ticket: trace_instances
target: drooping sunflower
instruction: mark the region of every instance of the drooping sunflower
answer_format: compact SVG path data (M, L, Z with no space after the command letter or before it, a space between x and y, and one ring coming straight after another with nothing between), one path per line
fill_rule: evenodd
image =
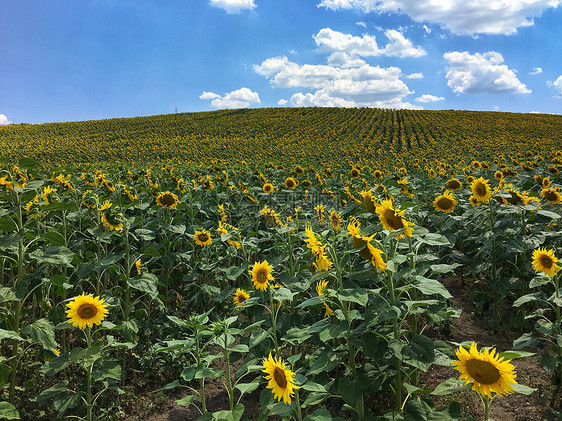
M559 191L555 188L544 188L541 190L541 194L549 203L554 204L558 204L562 202L562 196Z
M269 380L267 388L272 389L273 396L280 402L282 398L284 403L290 405L291 403L291 398L294 394L294 390L300 388L300 386L296 386L293 379L294 373L286 367L286 363L282 360L274 357L270 353L268 358L263 360L264 369L262 371L267 374L264 380Z
M472 195L480 202L484 202L484 203L489 201L492 195L491 189L489 185L489 181L484 179L485 178L481 177L472 182L471 185Z
M83 330L87 327L93 327L94 324L101 325L101 323L105 318L108 312L106 303L104 305L104 300L89 294L82 293L82 295L76 296L71 302L67 303L68 310L66 310L67 316L73 327L78 327Z
M98 207L98 201L99 203L98 195L90 190L86 190L83 194L82 199L82 203L89 209L93 209Z
M169 209L171 208L175 208L179 203L181 203L178 199L177 195L168 191L164 192L162 192L157 196L156 201L159 206L166 207Z
M363 202L363 206L364 204L366 210L371 213L375 213L376 212L376 208L377 198L373 196L373 194L371 190L365 190L360 192L361 197L362 195Z
M291 190L295 189L298 185L298 181L292 177L288 177L285 181L285 185L287 189Z
M323 280L316 283L316 290L319 296L323 296L328 286L328 282L327 280ZM334 315L334 312L325 301L323 304L325 308L325 317L330 317Z
M341 214L334 210L332 210L329 216L331 226L335 231L339 231L341 228L342 218Z
M452 178L446 182L447 189L454 191L458 190L462 188L462 183L456 178Z
M272 193L273 189L273 185L269 183L265 183L262 188L262 189L264 192L264 193L268 194Z
M451 191L447 190L444 194L439 196L434 200L433 204L436 210L446 213L451 213L454 209L458 202L457 201Z
M126 221L124 215L115 207L111 207L103 210L101 214L101 220L103 224L107 230L112 231L122 232L124 228L124 222Z
M137 272L137 275L141 275L142 273L142 262L140 258L136 260L135 264Z
M394 208L393 205L392 200L388 199L383 201L376 207L376 211L379 216L379 219L383 227L383 229L391 231L396 230L405 229L404 233L399 235L397 239L404 237L402 236L412 237L413 228L411 228L414 224L405 220L403 217L404 212Z
M233 300L235 305L239 306L243 306L245 301L249 299L250 297L248 293L244 290L239 288L237 288L236 292L235 292Z
M513 388L512 384L517 384L515 371L515 367L509 362L512 360L505 360L497 354L495 348L490 351L487 347L482 351L478 352L476 343L472 342L469 352L461 345L455 352L458 360L452 362L456 369L461 373L460 378L467 384L473 383L472 389L479 393L480 395L492 398L492 393L499 395L506 395L513 392Z
M555 257L553 250L546 250L546 248L539 248L534 251L532 256L533 260L532 263L533 267L536 272L541 272L548 276L552 277L555 276L558 271L561 267L557 263L559 259Z
M273 267L265 260L262 262L255 262L250 272L254 286L256 289L265 291L267 289L269 282L274 280L273 273Z
M194 239L196 244L200 246L205 247L211 244L212 243L212 239L209 232L204 229L201 231L197 230L194 235Z

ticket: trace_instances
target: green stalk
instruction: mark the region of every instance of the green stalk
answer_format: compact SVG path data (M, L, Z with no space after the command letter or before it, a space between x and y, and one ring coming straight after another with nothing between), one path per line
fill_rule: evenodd
M87 369L87 386L86 399L87 417L87 421L92 421L93 406L92 399L92 378L93 362ZM88 352L91 348L92 342L92 335L90 326L85 332L87 342L87 346Z
M297 415L297 419L298 421L302 421L302 415L299 393L297 389L295 392L296 409Z
M269 290L270 304L270 312L272 324L272 338L274 343L275 353L278 358L279 358L279 353L277 337L276 328L276 311L275 313L274 309L273 296L272 289L270 286Z
M233 390L230 369L230 360L229 362L230 353L228 347L228 334L225 332L224 337L225 360L226 368L225 366L226 371L227 389L229 401L230 410L232 411L234 407L233 397Z

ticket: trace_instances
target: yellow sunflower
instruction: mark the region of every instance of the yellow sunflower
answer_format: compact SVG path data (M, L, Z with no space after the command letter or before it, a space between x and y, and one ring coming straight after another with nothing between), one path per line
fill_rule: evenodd
M379 219L384 229L389 231L405 229L404 233L399 235L397 239L404 237L402 236L412 237L413 228L411 228L414 224L405 220L403 217L404 212L394 208L393 205L392 200L388 199L382 202L376 207L376 211L379 216Z
M108 312L106 303L105 305L103 300L98 297L94 297L90 294L87 295L83 294L75 297L71 302L67 303L68 310L66 310L67 316L70 320L69 321L74 327L78 327L83 330L87 327L93 327L94 324L101 325L101 323L105 318Z
M273 188L272 184L268 183L265 183L262 188L262 189L264 192L264 193L268 194L272 193L273 189Z
M479 206L481 203L477 198L471 195L469 198L469 203L474 206Z
M342 217L337 211L333 210L332 210L329 216L331 226L335 231L339 231L341 229Z
M494 178L498 180L502 180L503 178L503 173L500 171L496 171L494 174Z
M485 178L481 177L472 182L471 185L472 194L478 201L483 202L488 202L493 194L489 185L489 181L484 179Z
M166 207L169 209L171 208L175 208L179 203L181 203L178 199L177 195L168 191L164 192L162 192L157 196L156 201L159 206Z
M512 384L517 384L515 371L515 367L509 362L512 360L505 360L497 354L495 348L490 351L486 347L483 351L478 352L476 343L472 342L469 352L461 345L455 352L458 360L452 362L456 369L461 373L460 378L467 384L473 383L472 390L474 390L483 396L487 396L491 399L493 393L500 395L506 395L513 392L513 388Z
M298 181L292 177L288 177L285 181L285 185L287 189L291 190L295 189L298 185Z
M558 204L562 202L562 196L559 191L555 188L544 188L541 190L541 194L549 203L554 204Z
M255 262L250 273L252 276L252 281L256 289L265 291L267 289L269 281L274 281L273 273L272 275L273 270L272 266L266 260L262 262Z
M274 357L270 353L268 358L263 360L264 369L262 371L268 375L264 378L269 381L267 388L272 389L275 398L279 401L283 400L284 403L290 405L291 403L291 398L294 394L294 390L301 388L295 385L293 377L294 373L286 367L286 363L281 360Z
M447 190L444 194L439 196L434 200L433 204L436 210L446 213L452 212L457 204L458 203L451 191Z
M366 210L371 213L375 213L376 211L376 205L377 201L376 197L374 197L371 190L365 190L360 192L361 197L362 195L363 201L363 206L364 204Z
M244 302L250 298L249 294L244 290L239 288L238 288L235 293L233 300L236 305L239 306L243 306Z
M532 263L533 267L536 272L541 272L548 276L554 277L558 271L561 267L557 263L559 259L555 257L553 250L546 250L546 248L539 248L534 251L532 255L533 259Z
M201 231L197 230L194 235L195 243L200 246L204 247L210 245L212 242L211 236L210 236L209 232L204 229Z
M449 180L448 180L446 184L447 188L450 190L454 191L458 190L462 188L462 184L457 178L453 178Z

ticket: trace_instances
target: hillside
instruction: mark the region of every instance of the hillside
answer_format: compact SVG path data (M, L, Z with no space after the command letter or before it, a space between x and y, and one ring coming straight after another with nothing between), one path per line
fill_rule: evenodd
M27 156L50 165L80 164L115 165L144 165L152 163L192 164L207 163L214 159L229 163L261 161L267 163L292 165L304 162L333 166L347 165L346 161L368 163L372 161L400 165L414 157L455 163L460 160L473 158L490 159L497 154L514 152L536 154L551 152L562 148L562 116L489 112L409 110L322 108L260 108L163 115L158 116L33 125L15 125L1 128L0 143L5 157L12 159Z

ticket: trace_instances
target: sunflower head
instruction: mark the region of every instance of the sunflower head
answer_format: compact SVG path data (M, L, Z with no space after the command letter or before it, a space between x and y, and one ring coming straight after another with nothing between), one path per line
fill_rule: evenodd
M447 189L454 191L458 190L462 188L462 184L457 178L453 178L449 180L446 182Z
M332 210L329 216L331 226L335 231L339 231L341 229L342 217L337 211L333 210Z
M494 178L497 180L502 180L503 178L503 173L500 171L496 171L494 174Z
M273 188L272 184L268 183L265 183L262 188L262 189L264 192L264 193L268 194L272 193L273 189Z
M199 230L195 231L194 238L196 244L200 246L205 247L211 244L212 243L212 239L209 232L204 229L200 231Z
M296 188L298 184L297 180L292 177L288 177L285 181L285 185L287 189L292 190Z
M562 202L562 196L559 191L558 191L554 188L544 188L541 190L541 194L549 203L554 204L558 204Z
M270 353L268 358L263 360L264 369L262 371L266 373L265 380L269 380L267 388L272 389L275 398L279 401L283 400L284 403L290 405L291 403L291 398L294 394L294 390L300 388L300 386L296 386L293 379L294 373L286 367L286 363L281 360L274 357Z
M532 257L533 259L532 263L533 267L536 272L541 272L548 276L553 277L559 271L561 267L557 263L559 259L555 257L553 250L546 250L546 248L539 248L534 251Z
M319 296L323 296L328 286L328 281L326 280L321 280L323 281L318 281L316 285L316 290Z
M78 327L83 330L87 327L93 327L94 324L99 325L105 318L108 312L106 303L104 305L104 300L97 297L93 297L91 294L87 295L83 294L74 298L71 302L67 303L68 310L66 310L67 316L70 320L69 321L74 327Z
M435 209L441 212L448 213L452 212L457 204L457 201L451 192L448 189L443 195L439 196L434 200L433 204Z
M467 384L473 383L472 389L479 393L480 395L492 398L492 393L499 395L506 395L513 392L513 384L517 384L515 371L515 367L510 362L510 360L505 360L497 354L495 349L489 350L486 348L482 351L478 352L476 343L472 342L469 352L461 345L455 352L458 360L452 362L456 370L460 371L460 378Z
M412 229L413 223L406 221L403 217L404 212L394 208L393 205L392 200L388 199L382 202L376 207L376 211L379 216L379 219L384 229L389 231L405 229L404 233L396 237L400 240L403 236L412 237Z
M166 207L169 209L171 208L175 208L179 203L181 203L178 199L177 195L174 194L168 191L166 192L162 192L157 196L156 201L159 206Z
M491 189L489 185L489 181L484 179L485 178L481 177L472 182L471 185L472 194L478 201L483 202L488 202L492 195Z
M272 266L265 260L262 262L255 262L250 272L254 286L256 289L264 291L267 289L269 282L274 280L273 273L272 275L273 270Z
M249 299L250 297L248 293L245 290L238 288L235 293L233 300L235 305L239 306L243 306L245 301Z
M352 170L350 172L351 177L356 178L357 176L358 178L360 174L360 170L356 168L352 168Z

